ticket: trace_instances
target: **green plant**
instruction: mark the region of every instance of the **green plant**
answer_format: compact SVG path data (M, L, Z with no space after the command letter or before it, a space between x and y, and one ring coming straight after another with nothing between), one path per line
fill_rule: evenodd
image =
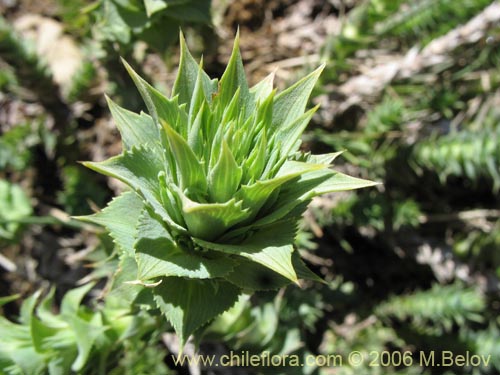
M19 185L12 184L0 178L0 207L2 208L0 212L0 244L5 240L10 241L16 238L22 226L18 221L30 216L32 213L32 206L29 198Z
M95 178L96 176L86 169L80 166L67 166L62 168L62 177L64 188L59 192L57 197L60 204L64 206L66 212L72 215L81 215L89 212L89 201L99 206L105 203L107 194L98 183Z
M455 1L449 0L420 0L412 2L406 2L399 7L393 14L386 14L388 17L375 24L374 29L376 34L386 36L396 36L404 40L411 40L418 37L420 42L424 45L449 31L462 22L464 22L491 3L489 0L462 0L458 8ZM371 3L383 3L388 1L374 1Z
M304 112L311 91L322 69L318 69L278 95L272 86L272 76L252 88L248 87L239 50L239 40L237 36L229 63L220 81L210 79L193 58L182 39L180 66L170 100L142 79L125 63L145 102L150 115L131 113L109 100L110 109L122 136L124 147L122 154L102 162L85 162L86 167L121 180L132 189L115 199L101 213L80 219L104 225L121 249L123 258L131 258L136 263L137 275L131 275L130 283L146 287L145 292L152 293L156 305L172 324L182 343L199 327L232 306L242 293L275 289L302 278L319 279L303 264L293 246L298 221L312 197L325 193L373 186L372 182L348 176L330 169L330 164L338 154L314 155L300 151L300 136L317 108Z
M417 43L421 46L426 45L436 38L443 35L471 18L492 2L488 0L462 0L458 8L453 0L416 0L412 1L398 0L367 0L354 8L347 16L343 23L340 33L329 37L323 51L324 57L330 59L337 69L349 70L355 67L345 61L350 58L359 50L372 47L386 47L392 51L399 46L412 46ZM327 71L326 73L337 79L340 75Z
M465 288L458 283L452 285L446 286L435 285L430 290L417 292L409 295L393 297L388 301L378 306L377 310L377 314L382 317L393 317L400 320L409 319L412 325L421 329L430 329L434 324L439 332L443 330L450 331L454 323L462 326L468 321L480 322L483 320L481 314L485 307L485 300L483 295L471 288Z
M488 231L478 229L461 232L454 237L454 242L453 247L454 253L462 259L466 259L476 267L481 268L491 267L496 270L497 276L500 276L500 253L498 250L500 247L500 221L497 220L496 223L492 223L491 229Z
M41 143L41 138L38 131L39 125L35 120L33 123L20 124L0 135L0 171L10 170L17 171L21 171L27 168L32 160L32 149L36 146Z
M497 322L497 324L491 323L486 329L477 331L472 330L464 331L462 339L464 340L471 346L469 347L478 354L486 356L491 356L491 362L488 368L481 369L481 373L494 374L500 371L500 344L498 338L500 335L500 329Z
M481 124L479 129L455 131L440 137L434 136L419 143L414 149L413 156L417 170L431 170L438 174L442 183L446 182L447 178L451 176L462 177L476 183L482 178L492 181L492 189L497 193L500 188L500 127L496 122L498 118L498 113L492 127L489 123Z
M18 322L12 322L0 316L0 333L4 339L0 344L0 365L1 373L10 375L25 374L68 374L73 372L91 374L120 373L135 374L134 369L141 369L147 373L166 374L167 370L161 360L161 351L153 356L143 344L149 343L149 349L153 349L155 344L153 331L156 326L155 320L145 312L130 313L129 309L118 302L112 296L106 300L106 304L96 306L92 309L81 304L84 297L95 284L91 283L67 292L61 302L59 314L53 313L54 296L55 290L51 289L45 297L41 298L41 290L23 301ZM18 296L0 298L0 307L18 297ZM140 353L144 358L131 360ZM122 360L117 360L115 353L120 353Z
M177 31L184 23L197 24L207 24L211 23L210 12L211 0L184 0L178 1L156 0L100 0L96 5L92 13L97 27L94 27L94 38L111 42L118 42L121 46L129 48L133 42L140 40L145 42L151 47L163 51L176 40Z

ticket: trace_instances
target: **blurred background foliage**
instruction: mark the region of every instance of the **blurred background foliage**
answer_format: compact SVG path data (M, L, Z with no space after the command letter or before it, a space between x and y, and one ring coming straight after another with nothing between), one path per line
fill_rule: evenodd
M296 243L307 262L327 283L306 284L242 299L232 309L198 332L194 340L201 353L221 355L233 350L282 354L347 354L356 349L368 358L371 351L426 353L445 350L491 356L490 366L441 368L413 366L357 367L281 368L281 374L496 374L500 372L500 5L497 1L475 0L215 0L211 1L169 0L0 0L0 294L0 332L11 341L0 345L0 373L19 374L83 372L140 374L183 373L276 373L277 369L222 369L175 366L168 354L179 352L170 326L140 311L141 300L133 318L124 314L121 296L131 291L106 282L117 266L112 242L100 229L75 222L69 216L94 212L123 188L119 183L85 171L78 160L102 160L119 152L120 141L105 104L104 92L129 109L140 110L144 107L118 59L123 56L160 90L171 86L178 57L178 29L182 28L195 55L204 54L205 70L219 76L229 53L236 28L240 26L242 53L250 79L255 82L274 70L279 88L323 62L327 63L312 102L322 105L304 138L306 147L317 152L345 151L336 168L357 176L383 182L378 189L324 196L313 201L304 219ZM75 287L93 281L97 283L84 300L91 287Z

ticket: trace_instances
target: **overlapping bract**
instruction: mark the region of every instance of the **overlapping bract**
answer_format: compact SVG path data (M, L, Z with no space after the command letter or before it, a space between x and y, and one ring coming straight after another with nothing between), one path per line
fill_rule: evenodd
M149 115L129 112L109 100L110 110L122 136L124 150L120 155L99 163L85 163L88 167L126 183L132 190L113 200L107 208L86 220L105 225L126 257L135 259L137 269L136 284L151 286L157 305L166 315L183 341L202 324L232 306L242 292L277 288L302 278L316 278L301 261L293 246L297 222L312 197L325 193L371 186L372 182L350 177L330 169L329 165L338 154L310 155L300 151L300 137L316 109L305 111L307 101L321 71L322 66L279 94L273 88L273 76L269 77L250 89L247 83L239 50L237 35L229 63L220 81L210 79L190 54L181 36L181 61L171 98L167 98L137 75L126 62L125 65L145 101Z

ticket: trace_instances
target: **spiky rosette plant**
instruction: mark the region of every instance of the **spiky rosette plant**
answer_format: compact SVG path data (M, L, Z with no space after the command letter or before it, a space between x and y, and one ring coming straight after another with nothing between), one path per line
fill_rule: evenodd
M312 198L320 194L372 186L372 182L351 177L330 169L330 164L338 154L313 155L299 151L301 135L317 108L305 111L309 95L321 72L322 66L278 95L273 88L272 75L249 89L242 63L237 36L229 63L220 81L210 79L189 52L181 35L181 61L171 97L167 98L137 75L126 62L126 67L145 101L149 114L129 112L109 100L109 107L123 140L123 153L102 162L86 162L86 166L96 171L123 181L131 190L114 199L104 211L85 219L105 226L121 249L123 262L137 274L130 275L131 283L150 288L157 306L171 323L182 341L203 324L232 306L241 293L277 288L302 278L318 279L301 261L293 245L298 221Z

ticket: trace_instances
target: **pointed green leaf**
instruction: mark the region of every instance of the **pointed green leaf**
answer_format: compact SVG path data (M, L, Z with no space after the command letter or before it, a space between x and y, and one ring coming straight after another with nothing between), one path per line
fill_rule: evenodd
M126 61L122 59L124 65L140 93L153 119L159 128L161 120L167 123L182 134L186 134L188 119L186 112L179 107L176 99L169 99L139 76Z
M267 156L267 139L265 130L264 129L257 144L251 152L247 160L245 161L244 166L245 177L244 180L246 182L258 180L262 174L265 164Z
M299 279L308 280L309 280L326 284L324 280L309 269L302 260L298 251L294 251L292 255L292 262L295 270Z
M285 159L280 158L280 148L273 145L270 151L268 151L268 156L266 161L266 165L262 174L260 178L263 179L268 179L274 177L274 173L280 168Z
M0 353L2 353L6 346L10 344L11 348L16 344L21 344L27 343L31 344L31 336L30 331L28 325L22 322L24 324L17 324L12 322L8 320L4 317L0 315L0 337L4 338L0 343Z
M216 132L213 137L212 143L210 146L207 142L204 147L209 150L209 156L208 154L209 160L209 168L213 168L218 160L220 151L222 146L222 142L226 133L227 128L232 127L235 121L231 121L231 123L218 126Z
M71 373L71 366L73 362L74 358L76 358L77 354L77 350L72 348L65 351L64 356L53 356L48 364L48 373L51 375L61 375ZM64 332L67 334L68 331Z
M300 116L294 121L287 126L281 127L276 130L274 138L274 142L280 145L281 150L280 154L281 158L285 158L292 154L299 149L300 145L300 138L312 117L319 107L317 106Z
M101 326L95 326L75 315L73 315L68 318L68 323L74 333L78 349L78 355L71 367L72 371L80 372L85 365L92 349L98 337L105 332L106 328Z
M135 190L140 192L147 191L153 194L154 196L159 197L158 191L157 175L165 169L159 156L152 153L144 147L139 148L134 148L130 151L125 151L120 155L111 158L101 162L83 162L85 166L98 172L121 180Z
M10 360L16 364L11 367L13 369L12 373L17 375L18 374L44 374L45 366L45 356L37 353L31 345L27 345L14 348L10 345L5 348L2 348L2 344L0 344L0 350L3 352L7 352Z
M273 109L273 119L271 129L273 131L287 126L298 118L303 114L310 95L325 65L323 65L293 85L276 96Z
M252 230L252 228L259 228L270 224L285 217L297 207L305 202L308 202L312 197L311 190L329 178L331 171L327 170L321 170L305 174L295 179L291 180L281 188L273 204L268 207L264 207L266 213L262 217L245 227L233 231L226 235L233 236L245 231Z
M137 280L138 268L135 257L122 256L119 261L117 269L112 279L112 285L110 288L110 292L106 297L106 308L115 309L125 309L125 311L130 311L130 306L135 306L141 308L150 309L155 308L155 306L150 290L139 284L130 283L135 280ZM141 297L148 294L151 294L151 303L149 305L141 303Z
M78 309L84 297L93 287L96 283L90 283L74 289L72 289L65 294L61 302L61 306L60 310L62 315L68 315L66 316L76 315Z
M100 173L119 179L128 185L143 197L146 203L150 205L161 218L167 222L169 226L180 232L185 232L185 229L180 226L172 220L162 203L161 197L160 186L158 179L158 175L164 168L163 162L159 156L151 152L145 147L134 148L130 151L126 151L122 154L102 162L83 162L84 165Z
M289 284L290 280L282 276L258 263L247 261L238 261L239 264L228 274L224 276L225 279L243 289L248 289L255 291L276 290ZM316 282L325 283L323 279L310 270L304 263L300 257L298 251L294 251L292 255L292 263L298 279L311 280Z
M206 193L207 187L207 183L203 167L198 160L186 141L166 123L162 123L164 129L167 135L168 141L177 166L178 177L182 189L202 194Z
M29 297L24 300L21 305L19 321L23 324L29 326L32 318L34 309L39 298L41 294L40 290L34 293Z
M343 153L343 151L339 151L339 152L330 153L326 154L321 154L317 155L309 154L307 157L307 161L311 163L324 164L329 165L339 156Z
M242 230L265 226L284 217L301 204L306 203L314 197L325 193L342 191L355 189L377 185L377 183L348 176L329 169L323 169L303 174L299 178L288 181L281 189L275 204L269 209L269 213L251 224L248 228L242 228Z
M242 124L238 123L239 119L236 120L237 124L234 129L229 139L229 135L225 137L229 145L231 145L231 149L234 157L238 164L241 165L248 156L250 148L260 140L259 135L253 138L248 134L251 128L251 124L253 120L253 115L244 122ZM263 125L260 125L260 129L262 129ZM258 130L256 133L259 134Z
M189 128L188 137L187 141L189 146L198 157L202 158L205 145L204 146L204 141L202 132L203 128L203 122L207 120L205 103L201 107Z
M138 115L121 107L106 96L106 99L111 113L116 125L120 132L124 148L128 150L135 146L136 147L147 144L154 147L155 152L159 152L161 149L159 146L159 129L154 123L151 117L143 113Z
M222 145L222 149L220 153L218 161L210 172L209 177L209 195L212 202L222 203L231 199L236 191L240 183L242 175L242 169L237 165L232 153L224 139Z
M224 281L187 279L181 278L169 277L164 279L161 284L153 289L158 307L162 311L173 326L180 339L181 347L184 346L189 336L197 329L201 326L233 306L238 299L240 293L240 289L230 283Z
M239 105L240 110L245 112L245 118L252 113L255 106L252 96L250 94L246 77L239 48L239 31L235 38L235 39L231 56L226 68L219 83L220 88L217 97L218 101L223 108L227 106L231 101L238 89L240 90Z
M292 243L287 245L277 246L268 246L257 252L241 253L241 255L274 271L297 284L298 278L291 262L291 256L294 250ZM264 239L260 243L265 244ZM293 225L292 223L288 223L288 225Z
M40 321L39 317L33 316L30 323L30 330L33 346L38 353L43 354L52 349L47 342L47 338L56 335L58 330L46 325Z
M49 292L45 298L41 301L36 311L37 315L43 322L47 327L62 329L67 328L67 324L61 317L56 315L53 313L54 301L55 288L51 288Z
M256 172L261 167L262 159L267 160L269 152L273 152L271 150L267 150L268 146L268 127L272 121L273 103L275 92L274 89L263 101L258 103L255 116L249 117L249 118L242 129L244 134L242 142L237 143L238 147L236 150L240 153L237 154L239 159L247 159L247 168L255 168L257 170L247 173L247 176L251 175L255 175L255 179L260 178L262 171ZM266 147L266 152L262 155L256 155L255 147ZM250 164L257 163L255 166Z
M240 109L241 111L240 104L240 95L241 91L239 86L235 91L230 100L223 108L223 113L220 127L224 127L224 131L231 126L229 125L234 125L234 122L237 120Z
M241 202L233 199L224 203L209 203L203 204L195 202L186 197L181 191L177 191L181 201L184 219L192 236L208 240L214 240L231 227L240 222L248 218L249 214L248 210L243 209Z
M234 269L234 270L224 277L228 281L244 290L260 291L275 290L279 289L289 284L290 280L262 265L249 260L239 261L239 263Z
M256 231L246 239L240 242L234 244L214 243L195 238L193 240L201 246L211 249L241 256L264 266L274 271L292 281L297 283L297 277L292 262L293 245L297 226L296 220L292 221L284 221L271 224Z
M257 110L255 118L255 124L264 124L265 129L267 135L270 127L272 123L274 102L276 93L276 90L272 90L270 94L260 102L258 104ZM255 136L250 130L249 132L249 136Z
M186 103L189 109L191 106L191 102L199 72L201 75L201 80L205 97L208 102L211 102L212 96L217 90L217 83L215 80L211 80L207 74L203 71L200 72L200 68L198 64L194 59L190 53L185 42L184 36L181 31L180 36L180 42L181 52L179 68L172 92L172 96L178 96L180 103Z
M243 201L244 207L251 209L256 214L267 200L275 189L300 175L313 171L326 168L326 165L306 163L293 161L286 161L274 179L259 181L251 185L242 186L236 195L236 198Z
M312 193L312 196L316 196L328 193L335 192L351 190L374 186L379 185L380 183L350 176L344 174L339 172L332 171L333 173L328 179L316 187Z
M202 68L203 61L201 61L198 69L198 73L197 77L193 91L189 107L189 117L188 115L189 125L192 124L201 107L206 101L202 81L202 77L204 72Z
M171 276L195 278L203 279L221 277L231 271L234 266L234 261L226 257L215 256L192 249L184 249L181 245L176 243L162 225L145 210L139 220L137 229L140 236L136 244L136 256L138 267L138 280L146 280L162 276Z
M122 194L114 199L100 212L93 215L78 217L76 219L101 225L105 227L114 241L120 248L124 252L129 256L133 256L133 247L135 240L135 229L137 220L144 207L144 201L134 192L129 191Z
M273 90L273 85L275 74L276 73L272 72L261 81L252 87L249 91L254 97L254 102L263 101L269 96Z
M0 297L0 307L12 301L14 301L20 298L20 295L18 294L15 295L7 296Z
M160 190L161 200L168 214L176 223L185 228L186 225L182 216L181 208L178 204L174 193L168 187L171 183L168 178L164 173L160 173L158 177L159 182L160 186Z
M329 165L321 164L315 164L302 162L298 161L294 161L290 160L291 161L285 161L277 173L274 179L284 179L286 182L293 178L300 176L304 174L322 170L326 169Z

